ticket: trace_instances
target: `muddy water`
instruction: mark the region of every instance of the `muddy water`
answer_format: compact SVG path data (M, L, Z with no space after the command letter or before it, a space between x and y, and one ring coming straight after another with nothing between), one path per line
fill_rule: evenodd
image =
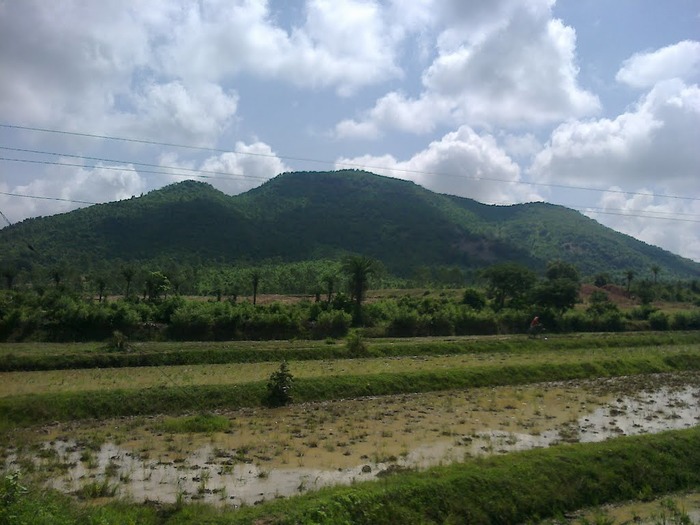
M468 457L550 446L561 442L598 441L613 437L689 427L700 424L700 374L646 376L582 382L569 382L383 397L300 405L273 410L251 409L225 413L232 423L230 431L210 434L175 434L159 431L159 418L120 419L92 424L55 425L21 437L22 445L5 450L6 464L11 468L32 469L50 485L72 494L99 485L106 492L140 501L149 500L167 502L197 500L226 505L243 505L296 494L326 486L375 479L386 473L407 468L421 468L463 460Z

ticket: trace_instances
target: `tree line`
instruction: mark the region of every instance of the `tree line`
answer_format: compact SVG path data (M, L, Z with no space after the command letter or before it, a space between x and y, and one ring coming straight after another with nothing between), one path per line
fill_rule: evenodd
M48 284L15 286L8 281L9 289L0 294L0 341L40 340L65 341L107 340L117 333L122 337L137 340L162 339L185 340L272 339L344 337L352 327L362 327L371 336L415 336L514 333L525 332L532 316L538 316L550 331L614 331L632 328L673 329L700 329L700 314L697 309L669 314L657 310L651 303L656 296L675 295L676 299L694 300L700 306L700 291L694 281L686 285L640 281L628 290L638 292L640 306L624 313L607 297L605 274L596 277L601 288L593 294L585 308L577 308L581 279L574 265L559 261L550 261L543 277L516 263L498 263L479 272L479 285L463 287L461 293L428 289L421 295L396 293L381 299L366 301L369 288L379 288L391 281L380 263L365 256L352 255L334 263L288 265L276 273L259 268L209 274L219 278L203 297L187 297L182 292L187 276L159 270L147 271L137 280L137 271L128 266L121 267L124 294L109 298L107 281L97 279L89 294L66 285L63 274L54 272ZM265 282L284 273L299 279L315 280L314 292L295 302L258 303L258 295ZM222 276L239 278L237 283Z

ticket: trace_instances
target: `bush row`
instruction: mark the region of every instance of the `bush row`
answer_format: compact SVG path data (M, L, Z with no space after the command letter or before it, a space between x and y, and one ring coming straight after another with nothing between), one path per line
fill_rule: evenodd
M323 301L255 306L248 302L186 300L180 296L158 301L120 300L109 302L95 302L56 292L42 296L14 292L0 294L0 341L85 341L106 340L117 330L134 340L252 340L305 338L316 339L344 337L353 322L354 305L348 298L340 294L330 303ZM489 308L479 308L445 298L406 298L387 299L364 305L362 320L372 335L398 337L504 334L525 333L533 315L538 315L548 330L555 332L578 332L644 330L700 330L700 309L669 313L641 307L625 315L611 304L580 310L571 310L562 315L547 309L506 309L495 311Z

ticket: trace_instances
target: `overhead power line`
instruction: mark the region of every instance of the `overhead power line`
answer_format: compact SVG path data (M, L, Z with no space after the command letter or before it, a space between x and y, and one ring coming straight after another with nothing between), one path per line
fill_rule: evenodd
M231 180L236 180L236 177L219 177L210 175L184 174L173 173L168 171L156 170L138 170L132 167L126 166L111 166L89 165L74 163L70 163L51 161L32 159L24 159L0 157L0 161L25 163L51 165L57 166L98 169L117 171L129 171L137 173L146 173L171 176L180 177L214 179L225 178Z
M341 166L356 169L388 171L419 175L445 176L476 181L483 181L534 186L618 194L648 196L664 198L695 201L700 199L700 197L695 197L665 194L596 188L588 186L571 185L528 181L502 179L490 177L478 177L452 173L434 172L401 168L390 168L352 163L342 163ZM29 131L82 137L144 144L220 153L231 153L242 155L307 162L336 166L335 161L253 152L241 151L173 143L96 134L8 124L0 122L0 127ZM265 179L260 177L241 175L242 178L252 178ZM124 161L119 161L136 165L146 165L140 163ZM194 172L206 173L202 170L190 169ZM51 155L61 155L53 152L45 152ZM80 158L92 159L89 157L74 156ZM140 171L144 173L155 173L142 170ZM171 167L171 169L183 169L176 167ZM207 178L200 174L200 178Z
M124 160L120 160L57 152L0 146L0 149L4 150L27 153L52 156L74 158L118 164L124 164L158 168L165 170L176 170L185 171L189 173L216 175L211 177L200 176L204 178L229 179L254 179L267 180L266 177L234 173L183 167ZM197 176L193 175L179 174L168 172L163 172L164 174L186 176ZM1 159L8 160L14 161L14 159ZM99 166L99 168L104 168L104 166ZM23 160L16 160L21 162Z
M233 153L245 155L309 162L324 164L334 164L333 161L315 159L254 152L246 152L201 146L162 142L149 140L129 138L89 133L85 133L34 127L22 126L0 123L0 127L30 131L74 136L126 142L150 145L154 145L185 149L223 153Z
M605 209L597 208L587 208L583 207L565 206L571 209L582 212L587 212L611 215L649 219L666 220L682 222L700 223L700 219L686 219L674 216L647 215L644 213L666 213L670 214L673 212L647 212L644 210L629 210L610 208ZM88 201L64 198L21 194L0 191L0 195L24 198L46 200L91 205L96 205L101 203ZM692 214L679 213L678 215L684 215L694 217L699 217L698 215ZM628 213L632 211L636 213Z
M56 201L72 203L80 204L93 205L101 203L88 201L56 197L31 195L0 191L0 195L4 195L14 197L44 200Z

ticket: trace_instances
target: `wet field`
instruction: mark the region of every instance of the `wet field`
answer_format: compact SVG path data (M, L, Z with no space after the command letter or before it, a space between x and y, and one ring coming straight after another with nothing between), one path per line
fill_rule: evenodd
M4 451L6 466L33 473L55 488L87 497L114 496L140 501L203 501L221 505L238 506L298 494L325 486L377 479L403 469L419 469L488 454L499 454L566 443L599 441L613 437L686 428L700 424L700 374L687 373L475 389L304 404L276 409L251 409L219 413L232 421L228 431L211 433L175 433L162 431L162 417L141 417L91 422L58 424L21 432L14 445Z

